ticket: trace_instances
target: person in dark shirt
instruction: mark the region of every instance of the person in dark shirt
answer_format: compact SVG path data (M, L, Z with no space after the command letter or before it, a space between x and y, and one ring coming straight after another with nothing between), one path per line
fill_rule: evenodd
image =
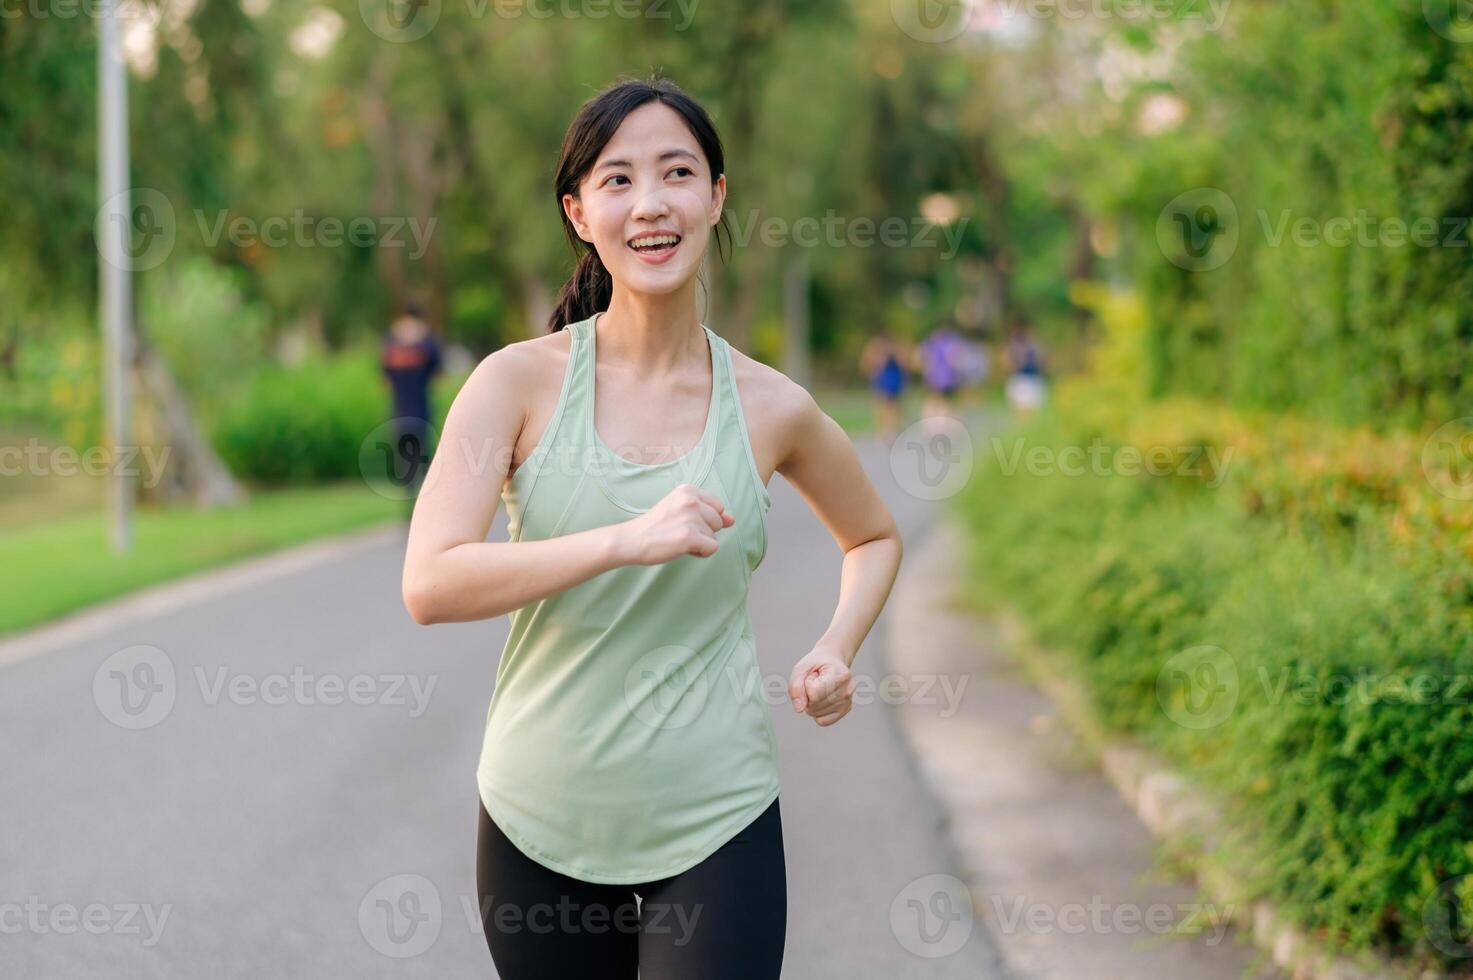
M431 456L429 387L432 378L441 368L440 348L418 305L410 302L391 326L383 347L381 358L382 370L392 389L394 418L396 430L393 464L397 471L391 475L396 485L409 487L410 512Z
M1019 416L1030 416L1046 399L1047 385L1039 348L1029 329L1019 326L1014 328L1008 343L1008 352L1013 371L1006 383L1006 396L1011 409Z

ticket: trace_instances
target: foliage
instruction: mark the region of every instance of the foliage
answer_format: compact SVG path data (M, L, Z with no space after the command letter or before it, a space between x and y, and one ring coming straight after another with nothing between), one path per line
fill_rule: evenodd
M138 303L140 321L148 338L174 370L194 403L209 405L216 399L228 399L249 380L253 372L268 362L267 340L270 330L266 311L261 304L248 302L241 293L241 271L222 267L197 255L170 265L145 281L145 290Z
M1473 337L1473 127L1473 47L1436 30L1429 19L1438 6L1415 0L1354 0L1333 5L1301 0L1288 3L1234 3L1225 27L1184 43L1164 85L1185 104L1187 116L1179 128L1138 144L1106 210L1133 229L1135 278L1150 316L1151 390L1218 396L1244 407L1289 409L1341 424L1365 423L1381 431L1457 417L1473 392L1469 350ZM1163 228L1171 198L1200 188L1220 190L1236 215L1222 214L1221 266L1179 268L1157 246L1158 230L1169 240L1182 229Z
M235 475L267 484L322 481L361 477L358 454L365 439L392 415L388 393L371 348L363 348L354 352L329 358L313 357L294 367L271 367L255 374L243 392L223 410L212 434L214 445Z
M1358 524L1334 536L1300 533L1243 511L1234 500L1256 475L1234 469L1219 488L1182 475L1170 463L1154 473L1118 468L1067 473L989 465L967 490L963 506L980 547L974 569L985 592L1019 607L1042 642L1070 653L1107 725L1155 745L1227 799L1230 836L1221 849L1257 896L1268 896L1301 926L1346 951L1373 948L1437 962L1453 954L1430 943L1426 911L1438 885L1472 872L1473 746L1465 736L1473 717L1466 686L1473 674L1469 605L1473 558L1428 538L1394 543L1377 524ZM1056 411L1003 438L1061 455L1066 448L1089 446L1097 427ZM1318 485L1320 514L1340 510L1334 487ZM1306 472L1298 489L1308 499L1316 480ZM1159 445L1178 446L1174 431L1162 429ZM1102 458L1119 463L1126 458L1113 446Z

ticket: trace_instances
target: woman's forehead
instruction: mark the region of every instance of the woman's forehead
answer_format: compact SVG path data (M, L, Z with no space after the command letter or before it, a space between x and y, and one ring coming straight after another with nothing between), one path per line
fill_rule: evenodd
M673 109L655 101L640 107L625 118L599 155L598 164L602 165L606 160L619 159L631 162L651 160L669 151L683 150L699 159L700 148L682 118Z

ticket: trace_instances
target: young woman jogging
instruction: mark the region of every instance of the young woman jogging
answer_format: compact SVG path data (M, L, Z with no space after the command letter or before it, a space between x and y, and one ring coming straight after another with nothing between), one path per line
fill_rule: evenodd
M583 257L560 295L548 335L511 344L482 360L455 399L413 514L403 576L405 605L423 625L512 616L490 703L477 778L480 798L477 874L487 946L503 980L555 977L703 980L778 978L785 943L787 901L775 736L746 605L749 582L766 551L767 482L776 471L798 490L844 552L839 599L829 626L816 640L786 636L785 644L811 646L791 669L787 690L792 706L826 729L850 711L854 686L850 666L889 594L901 560L900 534L843 431L797 383L733 349L697 317L697 274L727 193L722 146L706 110L668 81L620 81L585 104L565 136L554 183L564 231ZM486 542L499 497L507 503L510 541Z

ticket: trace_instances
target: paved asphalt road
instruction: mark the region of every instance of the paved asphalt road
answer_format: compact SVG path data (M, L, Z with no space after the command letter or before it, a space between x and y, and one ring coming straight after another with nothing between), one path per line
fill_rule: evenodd
M475 909L476 766L484 716L508 619L422 628L410 620L399 597L402 539L391 538L340 557L150 614L118 620L103 632L0 667L0 772L0 976L17 978L214 977L494 977ZM996 956L980 925L970 928L925 877L957 871L939 816L898 734L892 707L876 697L829 729L780 703L770 704L779 738L790 910L784 976L803 979L997 978ZM841 553L803 501L781 478L773 478L769 549L750 596L763 674L783 678L828 622L837 593ZM938 505L902 488L883 448L864 438L859 450L912 547L928 532ZM857 659L856 670L879 676L883 618ZM505 539L504 512L491 537Z

